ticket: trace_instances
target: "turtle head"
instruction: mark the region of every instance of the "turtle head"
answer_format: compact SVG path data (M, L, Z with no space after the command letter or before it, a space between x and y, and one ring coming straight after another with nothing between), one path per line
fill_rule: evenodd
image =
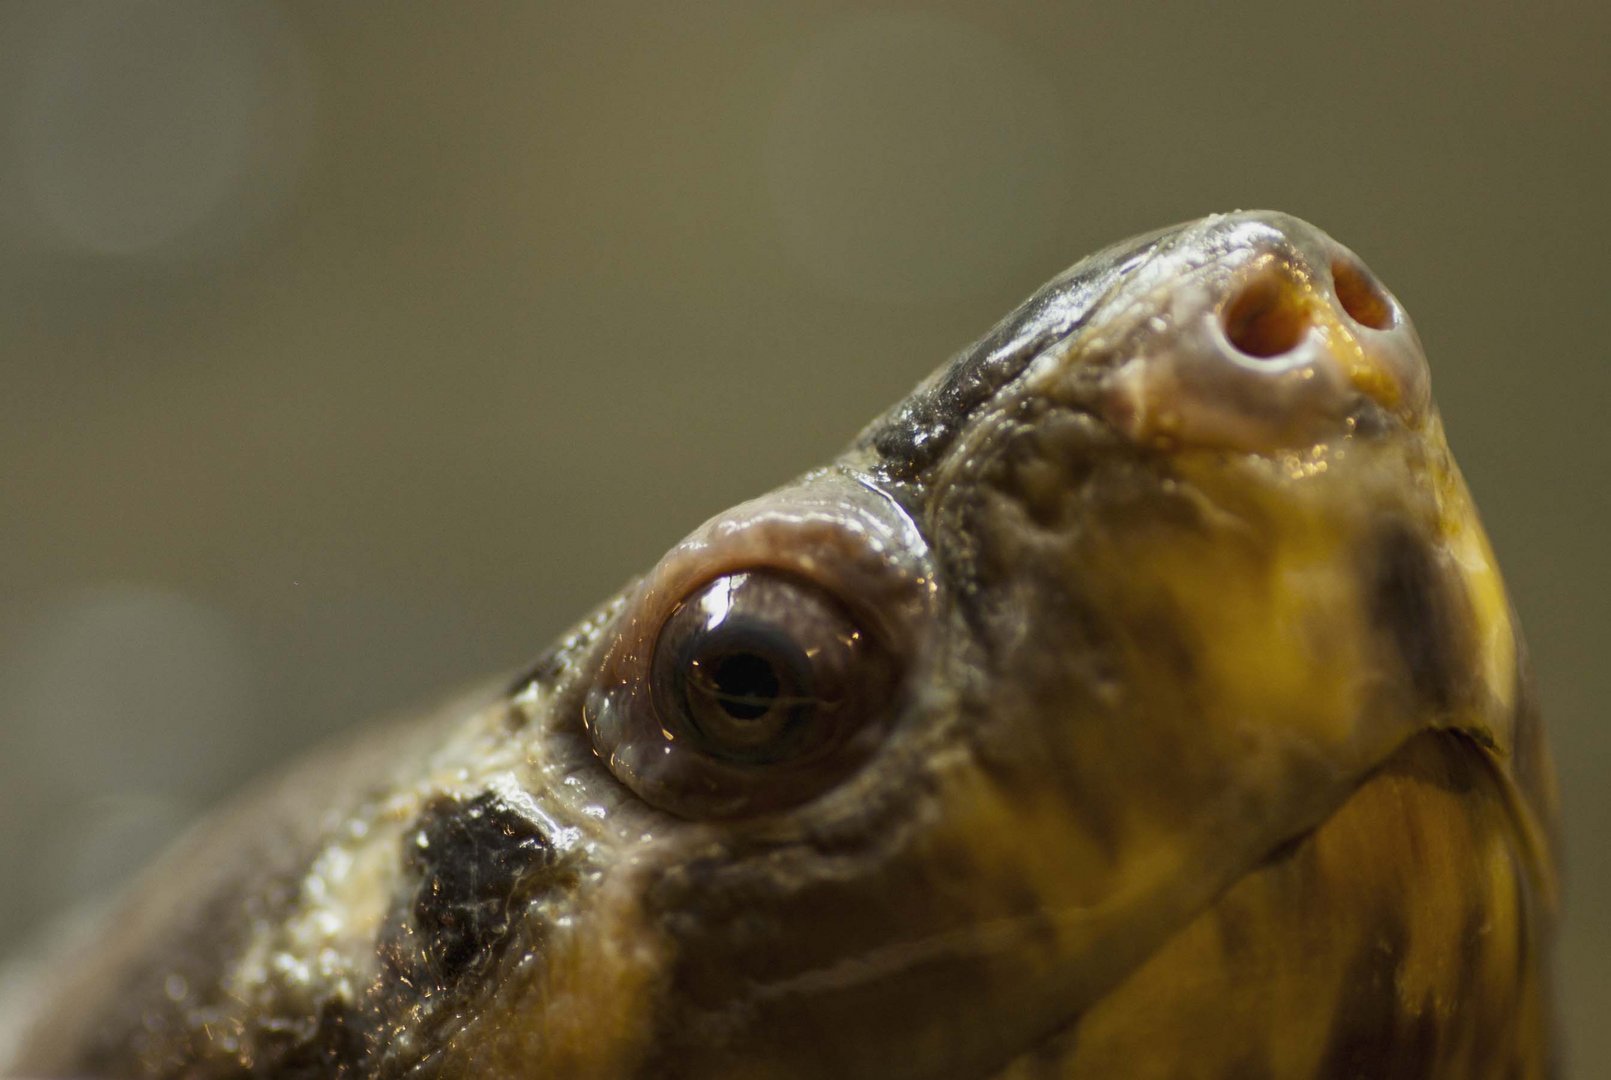
M1093 256L1059 277L872 426L837 464L707 522L634 588L551 701L556 731L572 720L595 760L566 781L608 792L607 846L571 980L549 985L541 1001L604 999L582 983L602 971L637 970L608 987L609 1044L643 1067L703 1074L982 1075L1036 1052L1066 1063L1142 1051L1122 1018L1166 1014L1182 1038L1214 1041L1233 1074L1246 1051L1283 1074L1315 1068L1415 1028L1390 1002L1433 1000L1457 977L1505 983L1553 886L1545 848L1552 795L1516 632L1488 544L1442 436L1420 343L1405 311L1352 252L1288 215L1240 212L1149 235ZM1398 965L1375 981L1388 1018L1364 1034L1325 1022L1384 940ZM1294 987L1315 999L1282 1046L1244 1044L1225 1034ZM1403 968L1405 955L1451 955L1469 925L1496 926L1508 952L1467 956L1468 969ZM1268 946L1239 962L1191 936L1211 917ZM1418 853L1392 847L1406 830L1452 854L1434 881L1416 879ZM1343 853L1374 829L1380 884ZM1302 944L1315 923L1334 926L1329 945ZM1289 981L1308 956L1309 982Z

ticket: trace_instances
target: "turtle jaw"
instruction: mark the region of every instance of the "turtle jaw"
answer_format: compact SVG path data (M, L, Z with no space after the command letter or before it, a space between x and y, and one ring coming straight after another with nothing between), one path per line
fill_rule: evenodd
M1285 841L1191 917L1098 1000L990 1075L1002 1079L1043 1075L1165 1077L1186 1075L1371 1076L1391 1063L1409 1077L1549 1076L1547 951L1554 918L1552 873L1534 849L1533 823L1520 794L1487 748L1456 732L1424 731L1412 736L1319 825Z

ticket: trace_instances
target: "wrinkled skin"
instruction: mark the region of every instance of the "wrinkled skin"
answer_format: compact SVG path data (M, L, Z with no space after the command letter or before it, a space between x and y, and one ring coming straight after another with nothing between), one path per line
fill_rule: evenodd
M877 422L833 465L713 519L557 646L511 689L325 757L192 836L43 990L13 1067L37 1076L1536 1077L1549 1072L1548 950L1555 907L1553 785L1520 640L1486 539L1445 442L1408 317L1351 254L1313 227L1281 214L1214 216L1108 249L1062 275ZM700 589L744 571L772 574L755 604L790 613L789 589L813 589L812 627L844 625L850 697L824 750L716 763L666 715L666 627L688 625Z

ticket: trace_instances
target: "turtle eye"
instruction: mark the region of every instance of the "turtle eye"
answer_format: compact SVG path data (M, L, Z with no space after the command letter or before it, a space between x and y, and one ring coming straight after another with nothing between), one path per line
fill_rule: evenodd
M900 674L893 652L853 609L820 586L782 572L758 569L730 573L704 582L675 604L659 625L637 679L603 686L590 700L589 725L595 748L621 781L659 808L685 817L734 817L804 802L850 772L877 745Z
M708 757L735 764L760 765L804 760L829 750L870 694L881 689L875 646L849 614L821 590L776 574L748 571L717 578L679 605L664 625L655 647L652 674L656 703L666 730Z

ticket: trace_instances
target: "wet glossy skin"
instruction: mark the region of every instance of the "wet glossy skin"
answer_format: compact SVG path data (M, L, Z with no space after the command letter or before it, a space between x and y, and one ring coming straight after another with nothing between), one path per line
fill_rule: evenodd
M1349 251L1297 219L1262 212L1216 217L1118 245L1063 274L872 426L836 463L706 523L501 695L382 733L245 804L173 857L79 961L62 969L17 1062L32 1072L130 1076L1543 1076L1548 1068L1547 955L1555 901L1552 782L1520 642L1488 544L1442 437L1420 345L1406 315Z

